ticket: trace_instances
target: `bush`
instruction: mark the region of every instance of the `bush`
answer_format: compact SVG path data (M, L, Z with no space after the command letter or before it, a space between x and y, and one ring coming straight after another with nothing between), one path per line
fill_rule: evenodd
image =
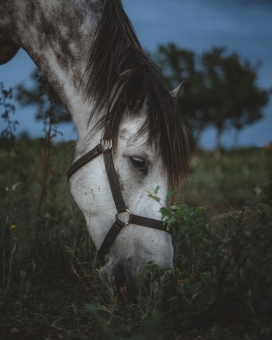
M208 221L203 207L191 208L181 203L176 203L169 208L161 208L162 215L165 216L168 227L173 230L173 237L175 249L175 270L176 288L172 284L167 293L167 308L174 311L175 320L185 321L193 327L206 330L214 324L218 324L229 333L237 334L237 339L241 339L245 333L264 337L271 333L272 329L271 321L272 313L272 209L268 205L260 204L253 206L247 206L240 211L227 214L222 220Z

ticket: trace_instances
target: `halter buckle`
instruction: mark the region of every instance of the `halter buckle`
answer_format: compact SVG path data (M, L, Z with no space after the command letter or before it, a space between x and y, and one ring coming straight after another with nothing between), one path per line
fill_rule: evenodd
M100 142L100 144L103 150L110 150L112 147L112 141L111 139L107 140L105 139L101 139Z
M116 216L116 220L117 220L123 224L124 226L128 225L131 221L132 220L132 216L133 216L130 210L126 209L126 210L118 212L117 212Z

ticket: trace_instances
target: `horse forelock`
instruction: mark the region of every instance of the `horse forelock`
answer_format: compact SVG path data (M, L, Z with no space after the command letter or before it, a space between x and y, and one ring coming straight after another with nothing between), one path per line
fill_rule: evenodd
M106 113L95 127L105 129L107 138L111 138L114 145L117 140L118 132L122 117L125 111L132 111L134 115L140 112L145 100L148 104L147 119L139 133L149 130L148 144L155 142L158 146L168 178L169 185L172 189L179 184L182 178L186 176L188 169L188 150L186 137L177 103L172 95L156 64L145 55L129 20L124 11L120 0L105 0L103 13L97 28L85 74L85 99L94 98L95 105L90 115L89 121L103 109Z

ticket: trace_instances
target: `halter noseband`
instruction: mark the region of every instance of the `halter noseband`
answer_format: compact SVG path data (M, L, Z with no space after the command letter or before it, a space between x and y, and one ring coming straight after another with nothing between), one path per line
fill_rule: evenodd
M126 206L121 192L115 169L112 156L112 141L102 139L99 144L83 156L73 163L67 173L67 181L69 181L70 177L78 170L87 163L102 153L103 157L108 179L115 204L117 212L115 221L111 228L108 232L98 252L99 261L103 264L105 263L105 258L116 238L124 226L130 224L134 224L168 232L164 226L163 221L149 218L133 214Z

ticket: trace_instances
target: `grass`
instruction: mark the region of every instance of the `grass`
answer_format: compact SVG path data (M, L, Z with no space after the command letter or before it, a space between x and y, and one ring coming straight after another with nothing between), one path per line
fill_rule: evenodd
M186 182L177 198L191 205L204 205L209 211L211 215L228 212L241 209L246 204L258 203L261 199L263 193L262 189L272 180L272 165L271 150L267 150L260 148L252 148L248 149L240 149L229 151L222 151L212 152L200 151L192 156L190 170L190 174L187 183Z
M248 149L216 153L202 151L192 156L191 171L187 182L176 195L176 199L188 204L189 229L180 228L174 232L175 270L172 275L161 272L154 264L150 264L151 277L147 279L140 272L141 288L138 296L128 297L125 293L117 292L109 277L103 283L99 277L99 264L96 260L96 251L87 231L83 217L70 195L66 182L66 173L72 158L74 142L52 145L45 191L39 208L44 175L44 142L40 140L18 142L13 146L3 138L0 143L0 195L1 199L0 222L0 339L179 339L269 339L271 335L271 291L269 266L258 274L259 281L254 278L254 271L269 253L269 243L261 243L262 235L254 234L254 229L259 230L269 225L271 198L269 186L272 180L272 162L271 151L262 149ZM218 234L210 239L203 228L194 239L192 232L194 225L205 226L206 220L224 213L242 212L243 221L238 225L239 216L229 220L218 218L211 227L223 231L222 240L218 241ZM258 261L229 271L228 266L232 263L230 250L238 254L241 244L245 249L238 261ZM188 260L197 254L199 273L192 277ZM229 274L219 280L210 267L227 269ZM244 231L232 238L226 235L225 228L236 232L237 225ZM200 205L208 208L204 214L196 215L193 208ZM231 280L233 301L226 299L227 293L223 288L228 287ZM207 253L218 262L206 261ZM255 236L248 242L245 235L251 233ZM255 248L250 246L254 239L259 241ZM254 252L257 247L262 257L258 257ZM265 263L271 263L271 259L267 258ZM267 241L271 235L267 230ZM251 281L245 286L244 281ZM250 251L253 255L246 257Z

